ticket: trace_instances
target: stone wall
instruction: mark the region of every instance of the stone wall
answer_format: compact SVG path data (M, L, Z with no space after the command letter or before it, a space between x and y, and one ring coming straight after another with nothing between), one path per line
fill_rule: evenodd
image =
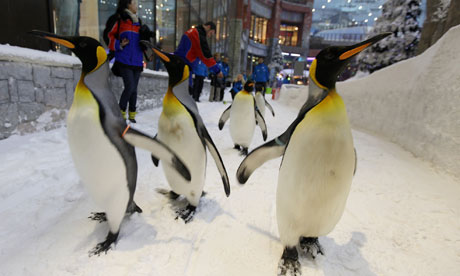
M73 93L81 73L81 63L70 63L52 64L38 60L14 60L0 57L0 139L6 138L13 134L22 134L44 129L48 130L65 125L66 114L73 100ZM144 110L159 107L167 88L168 78L166 73L146 70L142 73L138 88L138 110ZM116 98L119 99L123 88L123 83L121 78L112 75L109 81ZM207 81L205 87L210 85Z

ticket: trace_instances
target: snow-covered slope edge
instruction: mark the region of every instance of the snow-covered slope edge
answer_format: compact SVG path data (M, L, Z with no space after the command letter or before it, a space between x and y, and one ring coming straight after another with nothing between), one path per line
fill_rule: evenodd
M338 83L337 89L345 101L350 119L354 126L380 134L399 144L416 155L460 177L460 29L460 25L452 28L435 44L419 56L393 65L378 71L365 78Z

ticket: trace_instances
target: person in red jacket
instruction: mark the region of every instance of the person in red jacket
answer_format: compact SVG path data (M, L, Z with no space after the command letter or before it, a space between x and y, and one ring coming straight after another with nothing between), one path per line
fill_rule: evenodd
M207 42L207 37L211 37L214 33L215 35L216 25L210 21L206 23L190 29L184 33L176 50L174 54L179 56L183 58L186 63L188 64L191 71L190 76L193 74L193 69L192 63L198 58L208 67L210 72L217 75L219 78L223 78L223 75L220 69L212 55ZM192 77L189 80L189 86L192 87Z

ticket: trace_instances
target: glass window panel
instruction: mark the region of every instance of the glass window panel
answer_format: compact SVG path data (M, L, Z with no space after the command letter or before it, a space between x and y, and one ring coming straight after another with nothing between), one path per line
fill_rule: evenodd
M208 21L207 18L207 1L205 0L201 0L200 3L200 7L199 11L200 15L200 20L201 20L200 24L205 23Z
M156 0L156 22L157 26L156 31L156 40L159 45L164 51L169 52L173 52L175 49L174 41L175 27L175 1L171 0Z
M177 0L177 11L176 16L177 16L176 20L177 24L176 39L176 47L177 47L183 34L191 27L189 19L190 8L188 0ZM167 1L171 1L173 0L169 0Z
M190 25L192 26L196 26L200 24L200 19L199 15L200 9L200 1L194 0L196 1L190 1ZM203 23L205 23L204 21Z

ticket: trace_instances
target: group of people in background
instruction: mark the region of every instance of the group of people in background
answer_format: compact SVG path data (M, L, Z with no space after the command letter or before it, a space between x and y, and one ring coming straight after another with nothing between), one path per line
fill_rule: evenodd
M117 75L123 78L124 88L120 98L119 106L124 118L128 118L131 122L135 123L137 96L137 89L141 73L143 69L144 50L140 41L148 38L154 33L149 30L142 32L145 28L137 14L138 8L138 0L119 0L116 13L118 19L108 33L108 47L111 53L114 53L115 60L114 65L117 69ZM212 57L207 41L216 31L216 25L212 22L208 22L190 29L184 33L174 54L183 58L190 68L189 91L194 100L198 102L203 88L204 79L208 76L211 80L211 88L209 102L223 101L225 88L230 86L229 76L230 70L228 57L221 58L221 53L216 53ZM230 92L233 99L237 93L243 89L244 82L250 77L255 81L256 91L265 91L269 78L269 69L263 62L263 58L259 58L258 63L254 68L252 76L238 74L231 84Z

